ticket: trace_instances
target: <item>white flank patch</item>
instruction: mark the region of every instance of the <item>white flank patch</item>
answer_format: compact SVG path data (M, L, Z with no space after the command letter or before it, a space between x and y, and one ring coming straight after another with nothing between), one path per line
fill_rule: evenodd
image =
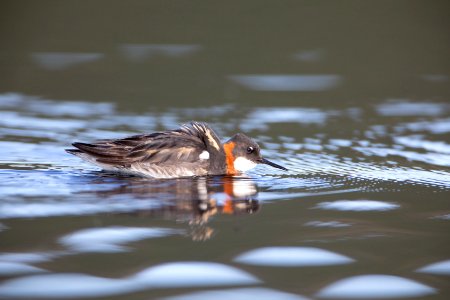
M210 156L209 152L205 150L199 155L200 160L201 159L204 160L208 160Z
M249 170L253 168L257 165L256 163L247 159L243 157L237 157L234 162L234 168L238 171L240 172L244 172Z

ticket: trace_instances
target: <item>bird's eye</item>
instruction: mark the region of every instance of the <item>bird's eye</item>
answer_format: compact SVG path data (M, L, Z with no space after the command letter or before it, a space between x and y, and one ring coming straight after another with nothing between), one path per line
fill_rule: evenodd
M247 153L250 154L254 152L254 148L250 146L247 148Z

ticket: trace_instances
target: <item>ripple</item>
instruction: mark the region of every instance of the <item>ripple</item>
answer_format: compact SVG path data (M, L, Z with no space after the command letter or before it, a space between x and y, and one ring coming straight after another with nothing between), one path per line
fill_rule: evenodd
M40 252L6 253L0 253L0 276L14 276L28 274L48 272L44 269L30 265L33 263L47 262L52 260L57 257L67 254L67 253L59 251L54 251L50 252Z
M450 214L442 214L444 215L440 215L432 217L434 219L446 220L450 220Z
M344 139L330 139L329 142L331 145L339 147L350 147L353 143L353 141Z
M115 105L111 103L88 103L80 101L59 101L55 100L35 99L24 102L26 109L30 111L48 116L57 117L66 117L68 116L82 118L86 118L103 115L112 114L115 112Z
M417 270L417 272L433 274L438 275L450 275L450 260L444 260L446 261L442 261L430 264L421 268Z
M204 286L237 285L248 285L260 283L261 281L252 275L236 268L219 263L205 262L176 262L172 263L168 263L149 268L137 274L134 278L137 282L148 284L156 288L172 288Z
M32 129L47 130L63 132L69 132L77 129L81 129L87 127L86 121L74 119L52 119L40 117L27 116L16 112L0 111L0 125L9 127L22 128L30 128L30 124L33 124Z
M325 55L325 51L322 49L310 49L312 50L308 50L300 51L294 54L293 57L296 60L306 62L317 62L323 60L323 59Z
M55 253L45 253L33 252L29 252L27 253L0 253L0 261L7 262L33 263L50 261L51 259L55 257Z
M105 253L116 252L121 252L129 250L129 249L123 246L123 244L151 238L167 237L168 236L182 233L182 231L168 228L146 228L134 227L113 226L105 228L90 228L81 230L65 236L59 239L59 242L72 250L79 252L101 252Z
M419 132L428 132L434 134L445 134L450 132L450 117L445 119L438 119L426 121L419 121L404 123L395 126L396 131L402 133L406 131Z
M58 298L98 297L103 296L122 294L138 290L141 288L134 281L125 279L114 279L98 277L84 274L69 274L52 274L28 276L3 282L0 286L0 296L14 298Z
M105 55L101 53L87 53L65 52L36 52L31 55L33 61L39 66L45 69L54 71L59 70L63 70L73 66L85 63L93 62L102 59Z
M239 269L218 263L198 262L174 262L151 267L132 276L117 279L107 278L77 273L49 274L27 276L6 281L0 284L0 297L19 298L58 298L99 297L129 293L148 289L167 288L221 286L236 285L250 285L260 283L259 279Z
M316 208L328 210L349 211L387 211L396 209L400 207L398 204L380 201L370 200L338 200L336 201L328 202L324 202L317 204Z
M393 138L396 143L407 146L413 148L418 148L439 153L450 154L450 145L442 141L432 141L424 140L422 136L401 136Z
M14 262L10 262L0 261L0 276L8 276L24 274L35 273L46 272L46 270L33 266L24 263Z
M124 44L119 47L119 50L124 57L130 61L135 62L142 62L149 59L153 58L157 56L163 56L176 58L189 56L194 54L202 50L202 46L194 44Z
M338 265L352 263L354 260L346 256L322 249L310 247L265 247L246 252L236 257L233 261L245 264L263 266L293 267L320 266Z
M304 224L305 226L321 228L338 228L349 227L352 225L350 224L349 224L337 221L326 221L328 222L320 221L311 221Z
M383 116L438 116L446 114L449 111L450 107L448 104L444 103L412 102L406 101L394 101L387 103L381 104L376 107L378 113Z
M93 103L81 101L66 101L45 99L35 96L30 96L18 93L5 93L0 95L0 107L6 110L9 109L13 109L18 110L18 113L25 114L29 114L38 113L47 116L53 116L51 117L62 116L66 117L69 116L83 118L95 116L99 116L112 114L115 110L115 105L112 103L102 102Z
M162 298L164 300L208 300L212 299L217 300L227 300L229 299L238 300L256 299L261 300L270 300L274 299L281 300L307 300L308 298L302 296L284 292L278 291L273 289L265 288L237 288L233 289L219 290L207 291L203 291L190 293L172 297Z
M243 130L248 131L256 129L268 129L268 126L273 123L289 123L312 124L325 124L327 119L331 116L339 114L337 111L327 111L314 108L290 107L273 107L269 109L265 108L257 108L251 111L240 125Z
M333 298L356 299L372 299L412 297L416 297L430 295L436 293L437 290L421 283L408 279L396 276L372 274L351 277L340 280L322 289L317 295L320 298Z
M380 157L397 156L405 158L411 161L417 161L426 163L438 166L450 166L450 155L446 153L445 154L435 153L420 153L412 151L407 151L384 147L353 147L353 149L362 153L366 156L376 156Z
M51 144L41 144L14 142L0 141L0 164L7 164L7 163L23 165L26 167L28 166L32 169L41 169L40 171L33 170L23 171L12 168L8 168L13 170L4 170L6 168L0 169L0 175L2 178L0 185L14 187L12 186L22 183L13 179L22 178L26 178L30 179L29 183L33 182L33 178L37 177L37 180L43 180L44 176L49 180L55 180L47 175L52 173L48 169L50 165L59 166L63 165L65 166L70 165L62 147ZM17 188L15 191L11 189L6 193L25 194ZM48 165L42 170L42 167L31 165ZM59 174L66 177L68 173ZM27 186L20 185L26 190ZM5 184L5 181L8 181L9 185ZM37 194L38 193L43 191L36 190Z
M397 184L401 183L406 184L418 184L428 186L435 186L445 188L450 188L450 174L444 170L423 169L401 166L390 166L368 162L361 162L341 159L335 155L316 153L305 153L298 157L288 157L282 162L290 171L290 173L303 174L316 174L328 177L332 176L347 177L347 180L366 180L379 183L388 181Z
M290 75L286 74L268 75L251 74L249 75L233 75L229 77L233 81L247 88L258 91L323 91L335 88L342 83L342 77L338 75Z
M88 199L83 198L78 201L73 203L68 201L48 200L44 202L37 199L38 202L18 202L4 203L0 204L0 218L26 218L45 217L69 215L89 215L101 213L113 212L117 213L124 212L130 212L139 210L152 209L161 207L161 203L152 199L145 200L139 199L102 199L96 198L96 202L92 202L92 198ZM51 196L47 194L43 194L43 196ZM32 193L32 189L30 189L29 193Z

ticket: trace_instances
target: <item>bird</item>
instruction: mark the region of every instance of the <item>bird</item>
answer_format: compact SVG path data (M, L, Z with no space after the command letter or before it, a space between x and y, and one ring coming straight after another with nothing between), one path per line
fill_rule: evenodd
M242 133L238 133L222 144L219 137L207 123L193 121L183 125L177 129L144 134L135 135L119 139L113 139L99 140L92 143L73 142L74 149L66 149L67 152L95 165L106 171L151 178L170 178L193 177L221 175L239 175L253 168L259 164L265 164L286 171L287 169L262 157L260 147L254 140Z

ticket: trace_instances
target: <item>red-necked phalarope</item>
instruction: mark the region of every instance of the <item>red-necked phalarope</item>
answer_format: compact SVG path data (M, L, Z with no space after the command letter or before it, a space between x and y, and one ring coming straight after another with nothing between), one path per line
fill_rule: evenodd
M121 139L107 140L101 140L91 144L76 142L71 144L78 149L67 149L66 151L98 166L104 170L155 178L170 178L211 175L236 175L251 169L258 164L266 164L279 169L288 170L283 167L261 157L259 145L246 135L239 133L223 144L215 133L206 123L198 122L191 122L190 124L183 125L179 129L132 136Z

